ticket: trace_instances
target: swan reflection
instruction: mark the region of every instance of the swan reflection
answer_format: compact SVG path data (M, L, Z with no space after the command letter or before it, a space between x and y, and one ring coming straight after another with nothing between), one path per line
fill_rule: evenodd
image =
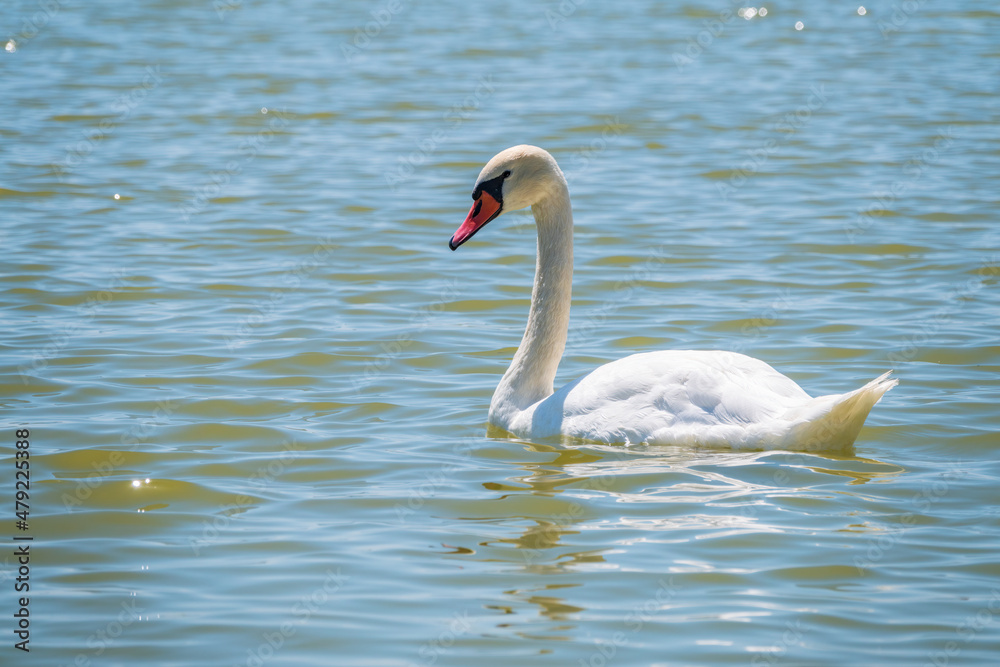
M680 447L641 446L628 448L596 445L575 448L511 438L528 452L545 455L546 459L516 463L519 470L505 479L483 483L484 488L496 493L498 516L468 519L521 525L517 532L481 544L490 547L488 560L502 560L535 572L616 567L608 554L642 541L683 541L757 533L787 532L787 526L768 522L764 515L773 517L775 506L826 503L838 484L837 493L861 494L861 490L848 492L844 488L889 480L905 471L900 466L870 458L813 453L764 451L760 452L696 451ZM596 531L615 531L615 536L590 537Z

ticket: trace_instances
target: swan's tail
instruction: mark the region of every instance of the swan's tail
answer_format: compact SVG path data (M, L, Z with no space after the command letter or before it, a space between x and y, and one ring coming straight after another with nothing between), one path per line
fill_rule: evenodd
M803 451L826 451L847 450L853 445L871 409L887 391L898 384L898 380L890 378L891 370L862 387L846 394L823 396L815 398L803 406L789 411L784 417L797 423L790 429L785 443L788 448Z

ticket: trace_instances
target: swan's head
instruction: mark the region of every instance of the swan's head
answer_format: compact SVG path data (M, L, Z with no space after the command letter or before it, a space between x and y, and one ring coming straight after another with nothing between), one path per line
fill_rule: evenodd
M449 247L454 251L489 222L503 213L532 206L545 198L556 188L566 189L566 181L554 158L545 150L531 145L519 145L502 151L489 161L480 173L472 194L474 203L466 219L450 240Z

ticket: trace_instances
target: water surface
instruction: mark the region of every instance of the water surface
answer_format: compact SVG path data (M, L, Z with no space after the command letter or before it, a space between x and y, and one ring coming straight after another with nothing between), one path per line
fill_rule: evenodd
M4 8L7 48L0 56L0 201L4 503L12 507L15 429L31 430L30 530L5 533L32 536L30 655L13 649L14 547L5 548L2 663L41 665L693 665L994 664L1000 652L1000 537L997 382L999 301L1000 13L988 2L906 3L777 5L747 21L734 3L339 3L182 0L156 3L10 2ZM507 215L453 254L446 242L465 216L476 175L493 153L516 143L535 143L553 152L569 177L576 221L574 311L559 384L625 354L666 348L731 349L762 358L816 394L848 391L892 368L901 383L875 408L851 456L657 447L583 447L486 437L489 398L524 331L534 261L533 225L525 214Z

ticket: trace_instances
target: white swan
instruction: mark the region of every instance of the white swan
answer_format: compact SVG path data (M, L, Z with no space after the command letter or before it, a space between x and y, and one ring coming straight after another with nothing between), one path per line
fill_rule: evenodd
M473 192L474 205L448 245L455 250L501 213L531 206L537 226L537 263L529 315L523 339L493 396L489 412L489 423L519 437L538 438L561 435L604 443L720 445L745 448L837 451L851 448L871 408L897 381L885 374L853 392L812 398L792 380L761 361L738 353L719 351L665 351L637 354L606 364L553 393L553 380L566 343L570 310L573 254L573 222L567 182L552 155L536 146L520 145L500 152L482 169Z

